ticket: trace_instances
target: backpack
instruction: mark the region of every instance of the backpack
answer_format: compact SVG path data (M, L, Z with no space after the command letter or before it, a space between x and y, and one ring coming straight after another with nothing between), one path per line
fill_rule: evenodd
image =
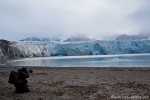
M9 76L8 83L13 84L17 83L19 74L19 71L11 71Z

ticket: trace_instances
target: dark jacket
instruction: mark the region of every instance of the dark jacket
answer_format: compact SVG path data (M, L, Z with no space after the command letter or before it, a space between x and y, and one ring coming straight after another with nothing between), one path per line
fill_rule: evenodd
M29 78L29 74L26 72L19 70L18 69L19 72L18 81L16 85L16 86L26 84L27 82L27 80L25 79Z
M24 71L18 70L19 71L18 82L15 84L14 85L16 88L16 92L18 93L22 93L29 92L30 91L27 84L28 81L25 79L29 78L29 76L28 72Z
M29 74L28 73L23 71L19 71L19 75L18 80L22 80L23 81L27 79L28 77L29 79Z

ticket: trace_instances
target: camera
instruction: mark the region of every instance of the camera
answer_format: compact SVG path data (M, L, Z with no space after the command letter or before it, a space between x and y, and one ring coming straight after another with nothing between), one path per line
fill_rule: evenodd
M33 73L33 70L29 70L30 73Z

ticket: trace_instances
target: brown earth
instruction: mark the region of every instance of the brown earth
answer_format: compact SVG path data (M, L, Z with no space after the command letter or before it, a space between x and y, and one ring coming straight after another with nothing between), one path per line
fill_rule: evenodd
M28 78L29 84L29 88L31 92L27 93L19 93L21 94L14 93L15 89L13 85L9 84L8 81L9 74L11 70L16 70L20 67L8 68L4 68L0 67L0 100L117 100L142 100L140 99L146 100L150 100L150 68L91 68L65 68L37 67L39 68L33 67L28 67L28 69L32 69L34 71L30 76L30 78Z

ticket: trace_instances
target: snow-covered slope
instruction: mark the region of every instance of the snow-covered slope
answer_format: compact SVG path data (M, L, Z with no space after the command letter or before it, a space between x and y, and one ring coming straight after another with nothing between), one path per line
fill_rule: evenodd
M71 37L67 39L62 42L77 42L86 41L90 41L91 39L87 37Z
M141 53L150 53L150 40L141 40L123 41L112 40L110 41L96 41L78 42L65 43L45 42L20 42L12 44L13 45L9 48L9 52L14 56L21 57L27 57L44 56L68 56L85 55L96 55L113 54L124 54Z

